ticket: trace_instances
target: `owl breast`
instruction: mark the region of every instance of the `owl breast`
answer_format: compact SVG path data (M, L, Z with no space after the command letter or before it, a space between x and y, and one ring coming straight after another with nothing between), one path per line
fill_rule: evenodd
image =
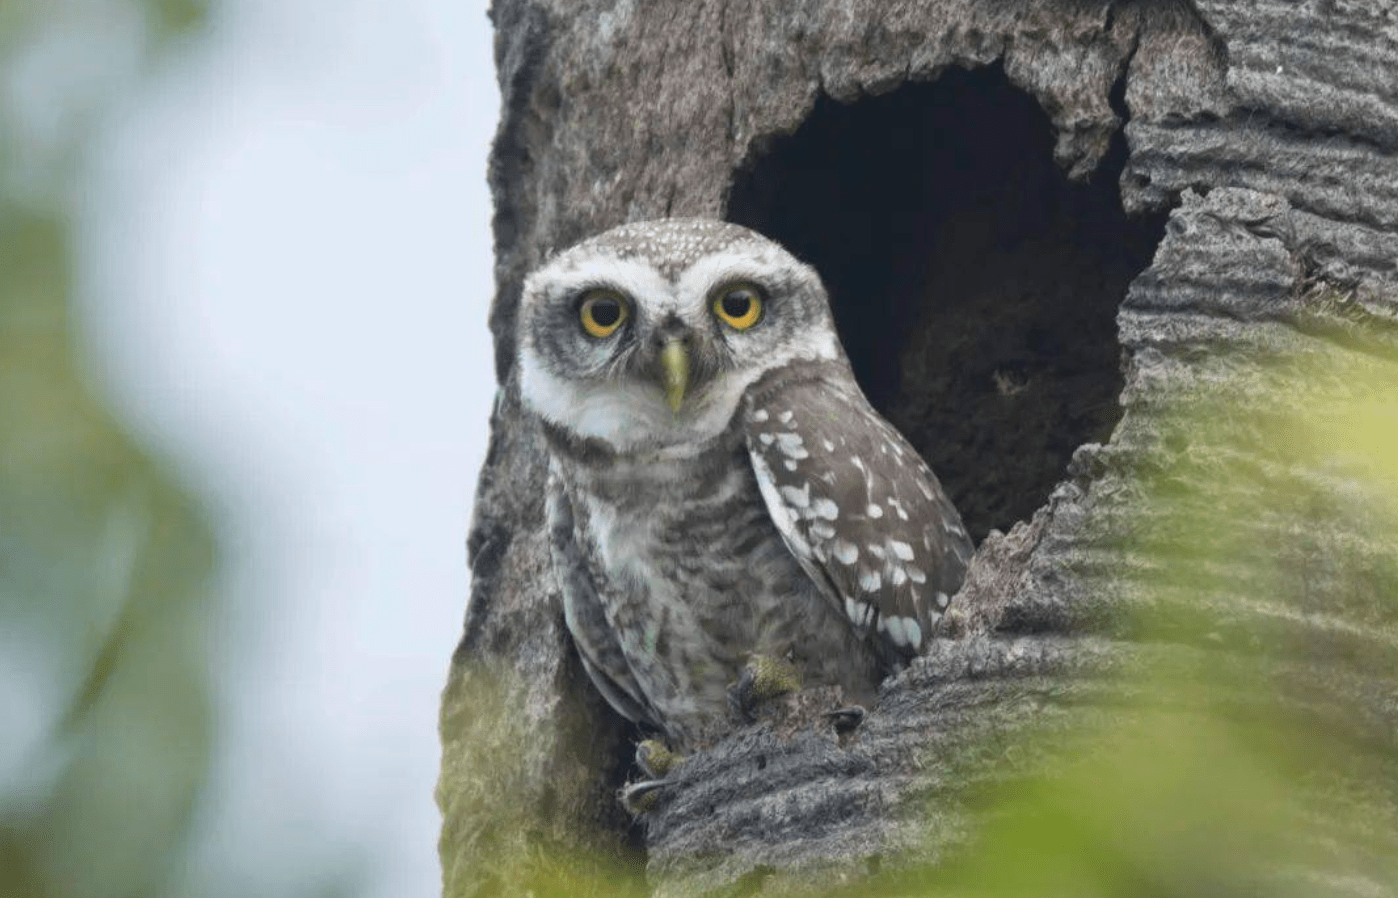
M727 691L752 653L792 660L807 685L839 683L856 695L872 694L878 679L877 659L852 634L849 622L825 601L782 540L763 501L740 435L732 428L698 452L672 457L582 457L555 446L554 479L572 513L571 535L586 574L563 584L571 629L603 693L634 701L612 701L618 708L634 707L640 719L664 731L675 743L689 746L731 728Z

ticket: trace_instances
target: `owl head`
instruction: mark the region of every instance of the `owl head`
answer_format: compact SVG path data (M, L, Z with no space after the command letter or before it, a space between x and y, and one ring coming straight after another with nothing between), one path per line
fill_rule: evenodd
M727 427L745 390L765 373L798 360L825 360L848 364L838 342L827 295L816 273L774 242L740 226L711 220L679 219L627 224L598 235L550 259L525 280L518 318L521 396L528 407L572 436L601 441L620 453L693 446L718 435Z

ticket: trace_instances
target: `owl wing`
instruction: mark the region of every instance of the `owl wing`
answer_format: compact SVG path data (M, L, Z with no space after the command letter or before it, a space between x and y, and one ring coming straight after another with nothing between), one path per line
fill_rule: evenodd
M745 439L767 510L791 552L826 597L845 613L862 636L877 632L886 648L905 658L920 651L962 580L973 548L957 513L928 466L906 440L872 408L850 375L830 364L766 376L748 391L742 413Z
M658 716L652 712L633 674L614 630L610 625L577 541L576 524L572 504L559 476L551 469L546 489L546 509L552 565L562 593L566 625L572 636L588 676L610 705L628 719L659 727Z

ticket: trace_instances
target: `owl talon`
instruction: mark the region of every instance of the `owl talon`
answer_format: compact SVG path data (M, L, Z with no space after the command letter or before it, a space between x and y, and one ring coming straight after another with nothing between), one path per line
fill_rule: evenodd
M684 762L687 758L670 750L664 743L654 739L646 739L637 744L635 754L635 763L649 780L660 780Z
M618 797L626 810L634 816L639 816L653 812L657 807L661 792L674 784L672 780L661 779L640 781L627 784L619 790Z
M830 712L825 715L832 723L836 731L842 734L850 732L862 725L866 715L865 709L858 705L853 705Z
M801 686L800 678L794 666L788 662L768 656L753 654L744 667L738 680L728 691L729 704L735 715L746 724L755 720L753 713L757 705L773 698L799 690Z

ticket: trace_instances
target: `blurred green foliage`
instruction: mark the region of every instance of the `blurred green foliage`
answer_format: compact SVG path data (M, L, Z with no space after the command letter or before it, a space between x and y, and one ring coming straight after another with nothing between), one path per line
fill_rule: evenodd
M999 786L974 801L994 811L973 850L934 874L923 871L882 884L894 893L1063 896L1380 895L1398 889L1398 732L1393 729L1398 643L1398 354L1355 352L1353 348L1316 340L1303 353L1218 362L1224 373L1166 403L1149 425L1173 463L1145 466L1132 508L1141 524L1118 544L1122 578L1140 591L1123 606L1138 652L1119 674L1119 698L1105 713L1091 716L1078 744L1041 775Z
M201 23L204 5L186 0L5 0L0 5L0 67L6 88L0 101L0 676L4 718L0 728L0 896L131 896L160 894L180 853L209 757L210 713L204 666L208 579L215 555L209 528L196 504L114 419L88 372L74 324L74 225L71 198L80 163L104 111L137 85L165 45Z

